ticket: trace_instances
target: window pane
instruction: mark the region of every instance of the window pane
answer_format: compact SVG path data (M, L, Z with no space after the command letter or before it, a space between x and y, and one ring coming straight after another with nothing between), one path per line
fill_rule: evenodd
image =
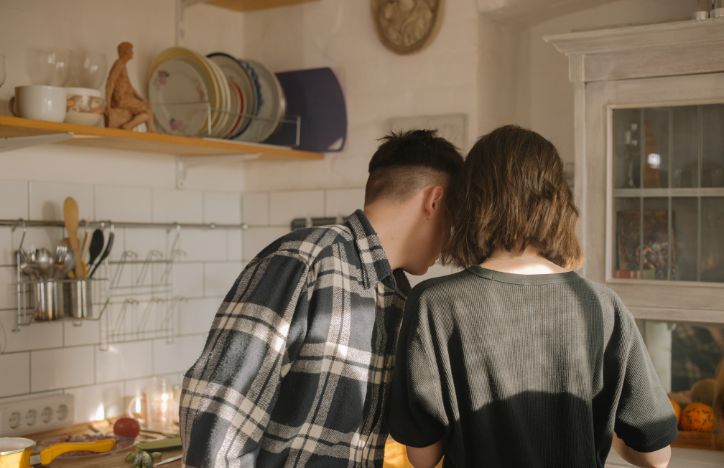
M699 139L699 113L698 106L673 107L672 118L673 137L671 165L672 175L672 188L691 188L699 186L698 167Z
M615 170L615 188L640 188L641 166L640 127L641 121L641 110L635 109L620 109L614 110L613 117L614 160Z
M668 187L669 149L669 145L671 114L669 108L653 108L644 110L643 159L643 186L646 188L661 188Z
M672 236L675 248L672 254L672 279L682 281L697 281L698 259L698 200L695 198L674 198L672 201Z
M640 260L639 255L641 244L641 212L640 210L641 200L637 198L624 198L616 200L617 205L616 209L615 224L616 241L614 245L614 277L621 278L637 278L640 270Z
M702 198L701 231L701 280L707 282L724 282L724 198Z
M710 105L706 106L702 106L702 123L703 133L702 138L703 142L702 147L702 177L701 181L703 187L724 187L724 105Z

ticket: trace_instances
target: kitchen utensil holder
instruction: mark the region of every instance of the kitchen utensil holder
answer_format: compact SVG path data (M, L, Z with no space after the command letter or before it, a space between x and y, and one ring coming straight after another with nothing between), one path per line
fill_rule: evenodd
M54 280L62 284L62 299L56 301L63 313L53 309L49 316L67 319L79 327L85 321L92 320L99 321L101 349L107 350L110 343L160 338L170 341L177 332L177 308L186 298L173 294L174 264L187 254L178 246L182 228L199 229L218 229L243 230L247 228L247 224L177 223L89 221L81 220L79 226L84 227L103 227L109 225L130 229L164 229L166 233L166 247L162 250L152 250L142 255L132 250L126 250L101 265L93 279L71 280ZM21 254L28 228L60 228L64 226L63 221L14 220L0 219L0 226L8 226L12 229L11 243L16 253L16 279L15 283L17 304L15 325L12 330L16 332L36 321L34 304L33 289L39 280L26 277L21 270L23 259ZM16 236L19 231L21 236L16 248Z
M31 289L32 293L33 315L34 320L39 321L45 321L58 320L63 318L65 312L64 301L64 290L62 281L49 279L47 280L33 281Z
M16 322L13 331L18 331L20 326L26 326L35 321L48 321L61 320L65 318L76 320L95 319L99 318L95 313L97 305L101 303L100 292L100 285L106 280L100 279L30 279L21 277L16 284L17 302Z

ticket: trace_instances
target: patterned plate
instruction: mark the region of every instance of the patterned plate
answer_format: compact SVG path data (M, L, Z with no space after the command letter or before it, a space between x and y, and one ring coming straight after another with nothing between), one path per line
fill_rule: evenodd
M194 136L208 134L209 122L213 130L218 123L219 117L213 114L209 120L208 108L219 108L222 104L222 94L213 72L203 56L184 48L171 48L162 52L153 63L149 80L149 96L159 128L167 133Z
M254 142L263 142L272 135L277 128L286 110L286 101L284 97L283 91L276 77L272 72L259 62L249 60L244 62L257 74L260 99L260 106L255 118L244 132L239 136L239 140Z

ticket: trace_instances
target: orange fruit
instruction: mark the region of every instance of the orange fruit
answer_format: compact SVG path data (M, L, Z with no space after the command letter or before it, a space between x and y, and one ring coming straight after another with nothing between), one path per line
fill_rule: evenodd
M681 413L681 406L674 400L670 398L670 401L672 405L677 421L677 423L679 422Z
M687 405L681 415L680 425L682 430L686 431L709 432L713 431L715 417L714 416L714 411L712 407L703 403L692 403Z

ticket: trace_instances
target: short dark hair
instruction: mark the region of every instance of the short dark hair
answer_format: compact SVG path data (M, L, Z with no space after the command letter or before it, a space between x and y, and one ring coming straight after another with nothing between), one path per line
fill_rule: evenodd
M453 214L452 234L443 254L443 260L463 267L483 263L497 248L519 253L529 246L537 248L542 256L559 266L574 268L582 263L581 249L575 232L578 215L570 188L564 176L563 164L554 145L536 132L507 124L480 138L468 154L462 174L452 193Z
M369 176L366 187L365 205L383 197L399 200L404 199L425 184L439 179L441 175L453 178L460 172L463 166L463 159L458 150L447 140L437 135L435 130L412 130L399 133L392 132L381 139L382 143L371 158L369 165Z

